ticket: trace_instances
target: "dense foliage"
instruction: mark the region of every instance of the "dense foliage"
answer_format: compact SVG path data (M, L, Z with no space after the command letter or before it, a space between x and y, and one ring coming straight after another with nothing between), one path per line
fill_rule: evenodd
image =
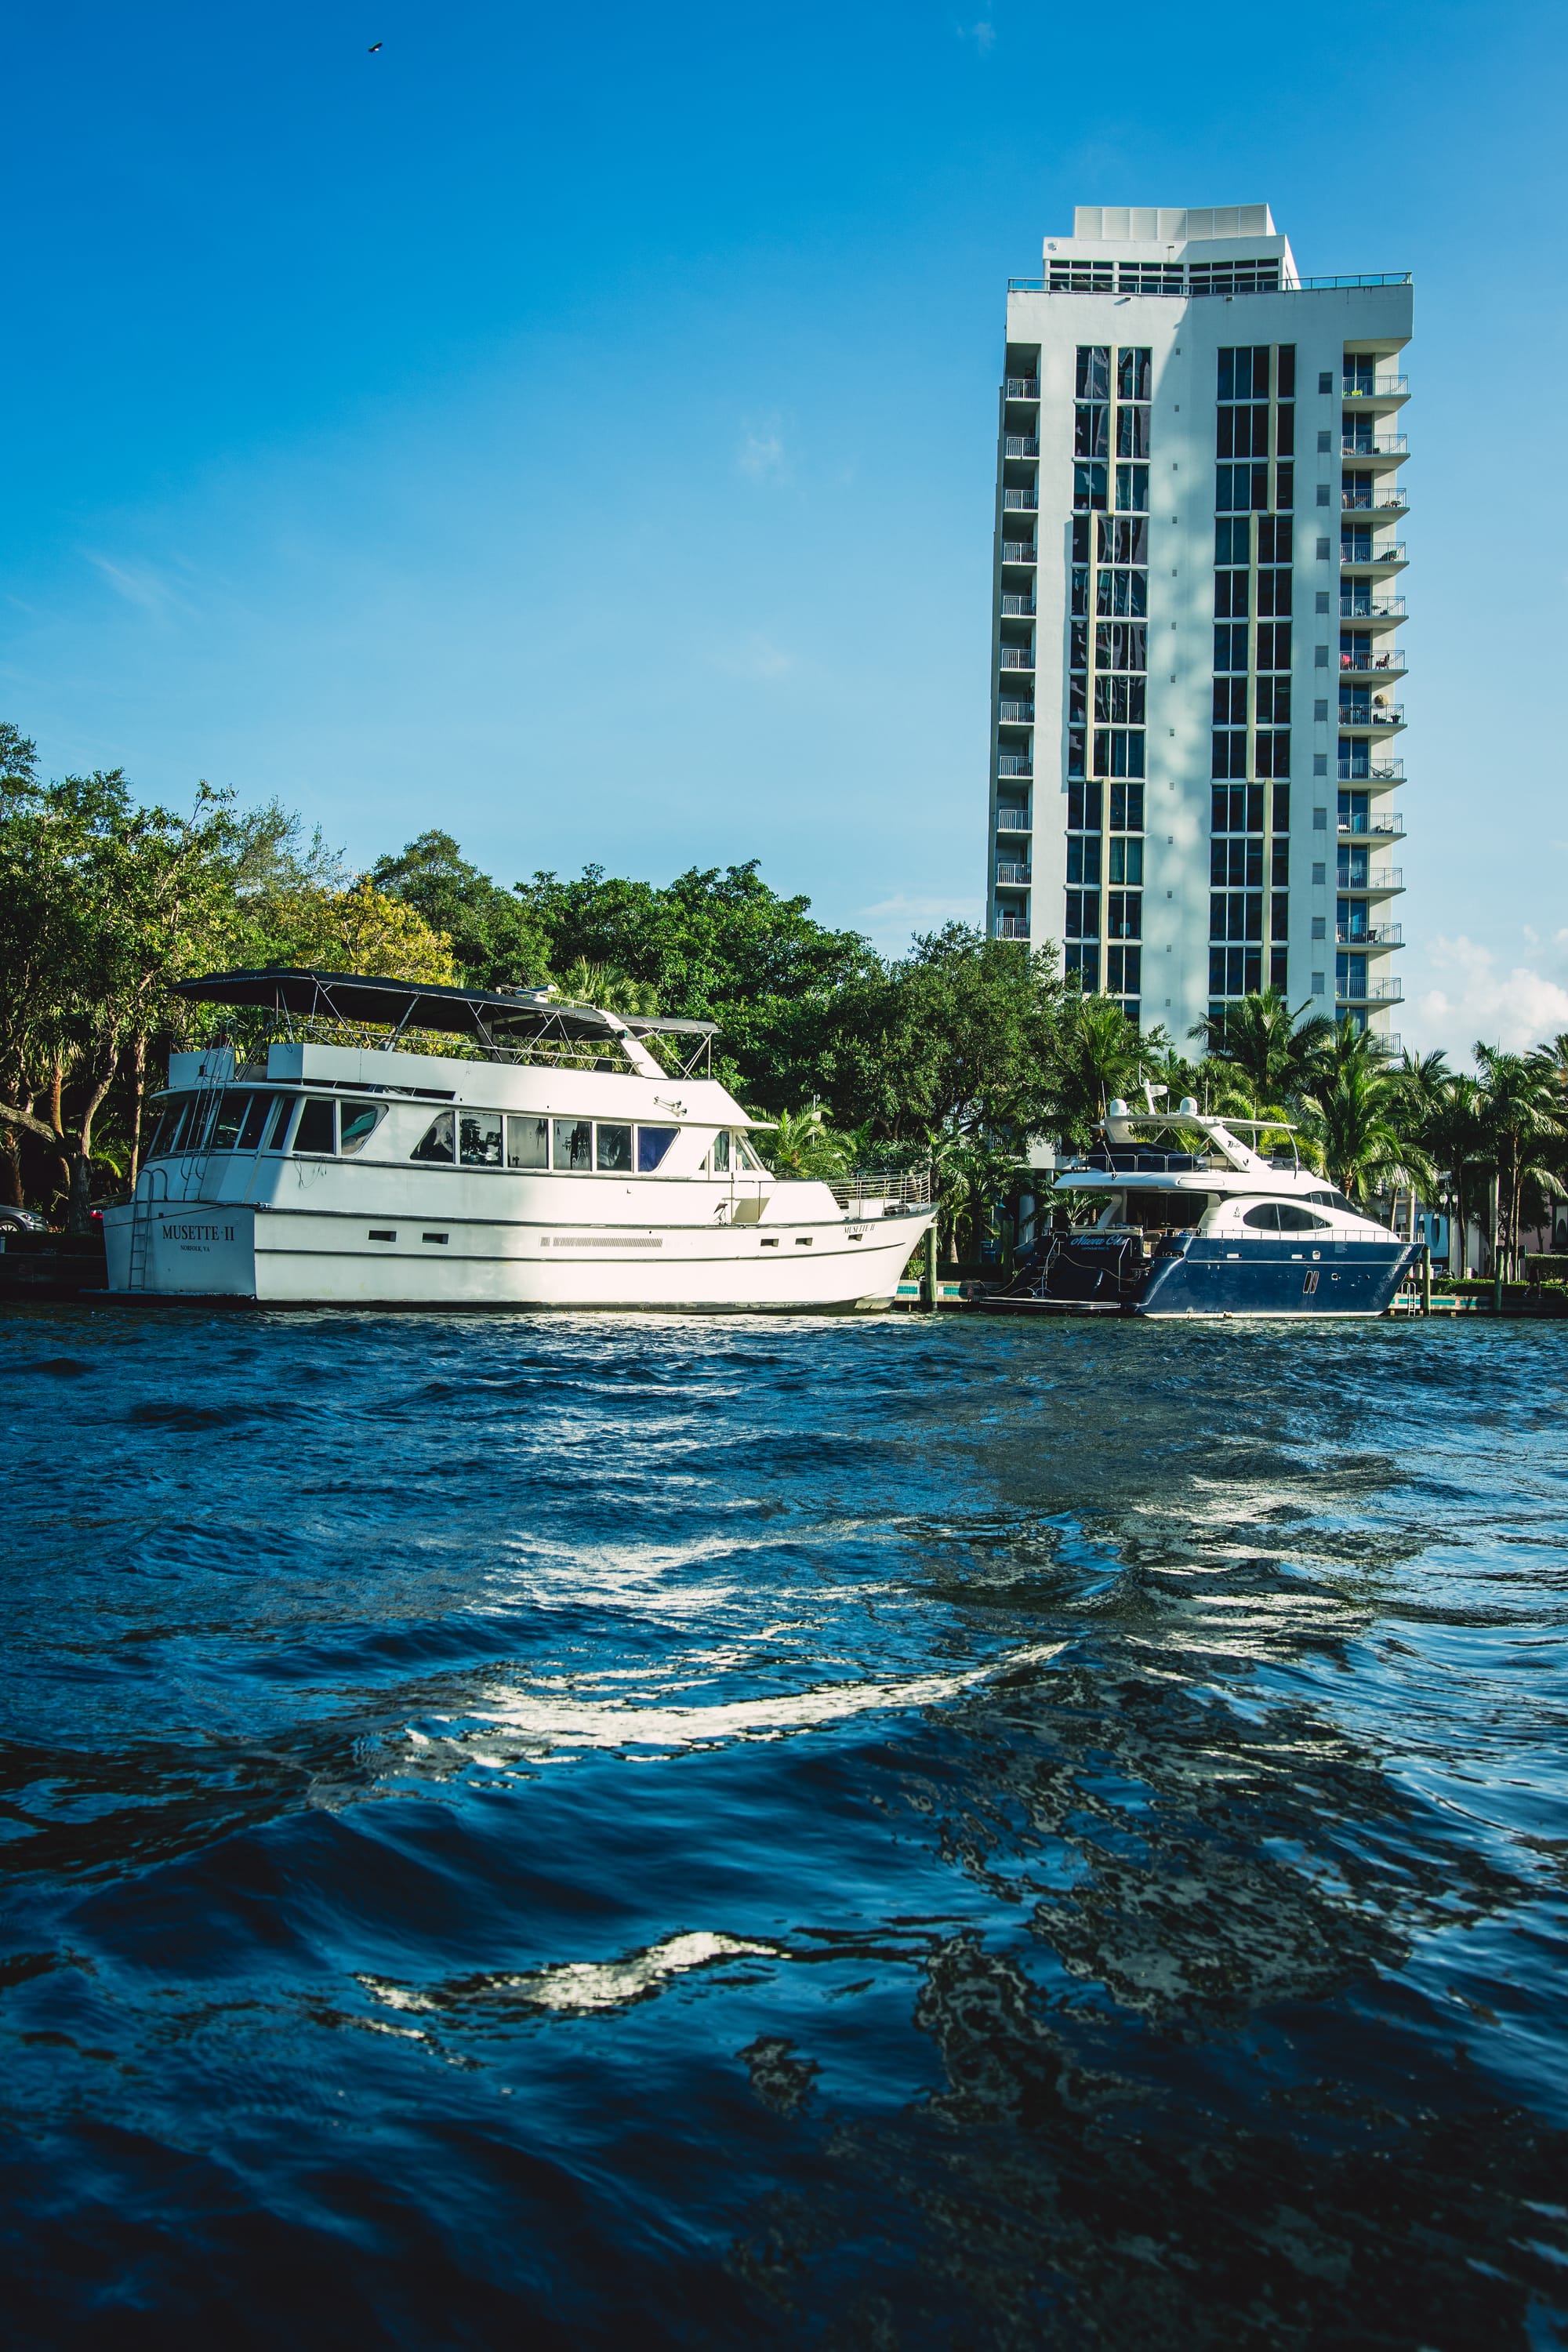
M202 785L189 814L141 805L120 771L43 782L27 740L0 725L0 1196L35 1200L80 1228L94 1195L134 1178L146 1096L163 1055L212 1023L169 993L172 982L200 971L281 964L495 987L552 984L563 999L715 1021L721 1073L749 1105L778 1121L767 1149L779 1170L810 1174L931 1165L938 1181L948 1247L999 1233L1001 1206L1024 1185L1031 1143L1088 1144L1113 1096L1138 1099L1146 1082L1217 1110L1292 1125L1313 1162L1354 1197L1384 1202L1411 1192L1478 1223L1510 1263L1563 1192L1568 1156L1568 1036L1523 1055L1478 1045L1474 1077L1451 1071L1442 1054L1393 1065L1373 1038L1264 992L1194 1034L1194 1059L1160 1029L1141 1035L1114 1003L1064 988L1054 954L952 924L885 961L859 935L819 924L805 897L779 897L748 864L688 871L663 887L589 867L571 881L545 872L506 887L465 858L454 836L433 829L358 876L276 803L252 812Z

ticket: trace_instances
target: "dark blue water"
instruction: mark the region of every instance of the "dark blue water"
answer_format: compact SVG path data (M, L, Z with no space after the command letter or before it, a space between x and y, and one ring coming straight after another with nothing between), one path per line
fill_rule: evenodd
M1550 2347L1568 2340L1568 1882L1564 1338L1559 1327L1263 1327L255 1315L65 1309L0 1322L5 1463L0 2144L4 2339L16 2347Z

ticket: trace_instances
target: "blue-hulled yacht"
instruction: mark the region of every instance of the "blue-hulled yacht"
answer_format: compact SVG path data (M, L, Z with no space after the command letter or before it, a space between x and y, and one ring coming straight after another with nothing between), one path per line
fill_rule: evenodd
M1419 1251L1300 1162L1291 1129L1279 1121L1258 1122L1206 1116L1189 1097L1173 1112L1156 1108L1156 1089L1149 1088L1147 1113L1133 1114L1121 1099L1110 1102L1100 1142L1074 1165L1059 1165L1051 1191L1052 1223L1022 1255L1004 1303L1060 1312L1112 1311L1154 1317L1375 1317L1385 1312ZM1268 1159L1243 1137L1279 1138Z

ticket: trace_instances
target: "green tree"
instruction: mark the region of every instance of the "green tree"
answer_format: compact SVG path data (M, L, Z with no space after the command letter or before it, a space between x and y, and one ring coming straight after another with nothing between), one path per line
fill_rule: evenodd
M430 829L395 856L383 856L371 869L368 879L377 891L415 909L432 931L446 937L462 982L487 990L545 982L551 967L551 941L529 906L462 856L458 842L446 832Z
M1323 1057L1312 1089L1300 1097L1302 1134L1311 1155L1317 1158L1334 1184L1354 1200L1365 1202L1383 1186L1405 1183L1430 1188L1434 1180L1429 1162L1401 1118L1402 1102L1397 1080L1383 1067L1376 1051Z
M842 1173L849 1160L843 1140L826 1127L820 1108L815 1107L794 1114L781 1109L772 1129L754 1132L752 1139L762 1158L774 1173L784 1178L828 1180Z
M827 1019L822 1065L825 1085L840 1124L863 1127L888 1143L919 1147L931 1136L1000 1139L1016 1151L1046 1123L1051 1102L1051 1070L1063 1001L1053 952L993 939L954 922L913 942L909 956L889 966L872 965L844 989Z
M43 785L16 740L0 794L0 967L6 978L0 1020L0 1072L6 1088L0 1118L58 1153L67 1178L69 1229L79 1234L89 1229L95 1122L129 1053L143 1063L146 1041L162 1021L168 981L211 965L233 933L236 824L228 799L202 785L191 817L136 805L120 770ZM38 1116L38 1098L47 1088L47 1118Z

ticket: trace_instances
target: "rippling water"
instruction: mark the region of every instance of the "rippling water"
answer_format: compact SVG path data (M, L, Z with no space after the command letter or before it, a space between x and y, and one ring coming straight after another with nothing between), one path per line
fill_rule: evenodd
M1557 2345L1568 2339L1564 1346L1559 1328L322 1316L67 1309L0 1322L5 1438L0 2168L9 2345L408 2346L1226 2347Z

